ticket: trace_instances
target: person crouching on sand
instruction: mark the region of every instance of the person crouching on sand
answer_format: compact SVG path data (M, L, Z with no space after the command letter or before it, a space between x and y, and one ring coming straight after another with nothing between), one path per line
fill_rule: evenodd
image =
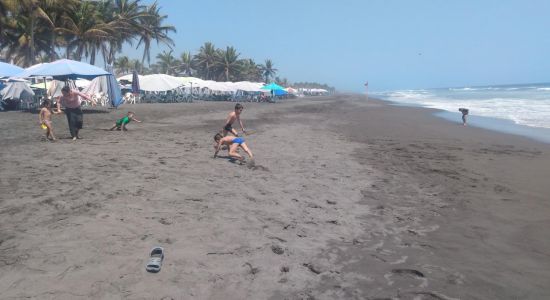
M56 140L56 137L54 136L52 124L51 119L52 112L51 109L51 101L48 99L44 99L42 105L42 109L40 110L39 117L40 123L43 129L46 129L46 138L52 140Z
M459 108L459 110L462 114L463 127L464 126L468 125L467 124L467 116L469 113L469 109L465 108Z
M111 131L115 129L120 130L127 131L126 126L130 121L134 121L138 123L141 123L141 121L137 120L135 117L135 113L130 111L129 111L127 115L126 116L122 118L117 120L116 122L110 130Z
M237 151L239 147L243 149L247 154L252 161L254 156L246 144L244 138L240 137L229 136L223 137L221 133L217 133L214 138L215 142L216 141L214 158L216 158L218 153L221 149L223 144L228 147L229 156L240 161L240 162L244 162L244 157L240 155Z

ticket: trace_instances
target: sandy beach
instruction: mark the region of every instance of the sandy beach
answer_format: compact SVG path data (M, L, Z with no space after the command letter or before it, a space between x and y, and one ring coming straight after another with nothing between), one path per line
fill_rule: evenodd
M65 115L54 116L53 125L59 142L46 141L35 114L16 112L0 112L1 167L0 184L0 299L550 299L550 146L524 138L461 125L432 116L433 110L393 106L358 95L339 95L287 101L275 104L246 103L242 117L246 128L256 132L244 137L255 156L255 167L232 163L223 153L213 160L213 135L221 129L235 103L223 102L124 105L119 110L89 111L84 115L83 140L70 141ZM152 246L164 246L166 257L160 273L149 273L144 269ZM128 133L106 130L129 109L144 123L130 123Z

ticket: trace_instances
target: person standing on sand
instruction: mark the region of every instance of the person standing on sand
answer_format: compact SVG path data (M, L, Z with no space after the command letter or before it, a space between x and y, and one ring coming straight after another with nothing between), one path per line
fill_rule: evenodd
M238 136L238 134L236 130L232 127L232 124L237 120L242 129L243 133L246 133L242 122L240 118L240 114L241 114L244 108L239 102L235 106L234 111L229 113L225 125L222 130L223 137L224 136L225 136L229 133L233 134L234 136Z
M244 157L240 155L237 151L239 147L243 149L247 154L253 161L253 155L251 151L246 144L244 138L240 137L228 136L224 137L219 133L214 136L215 143L216 141L215 147L215 151L214 158L216 158L218 153L221 149L223 144L228 147L229 155L232 158L239 160L241 163L244 162Z
M61 103L65 108L65 113L67 117L70 133L73 140L80 139L79 131L83 126L83 114L81 108L81 104L79 96L84 98L88 100L92 100L89 96L80 92L76 90L71 90L68 86L64 86L61 91L62 93L57 102L57 112L60 113L61 111Z

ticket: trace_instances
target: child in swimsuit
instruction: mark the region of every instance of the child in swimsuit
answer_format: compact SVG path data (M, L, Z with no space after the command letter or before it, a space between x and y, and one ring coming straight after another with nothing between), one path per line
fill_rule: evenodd
M222 130L223 136L225 136L229 133L233 134L234 136L238 136L238 135L237 131L233 128L232 129L232 124L237 120L239 123L244 134L246 132L244 129L243 124L240 118L240 114L241 114L244 108L240 103L237 103L233 112L229 113L225 125Z
M127 131L126 126L130 121L134 121L140 123L142 122L138 120L135 117L135 113L130 111L129 110L128 115L120 119L118 119L112 128L110 128L111 131L115 129L120 130Z
M50 140L56 140L56 137L54 136L52 124L51 119L52 112L51 111L51 103L49 99L45 99L44 101L43 99L42 109L40 110L39 117L40 123L42 127L42 128L46 129L46 138Z
M239 147L243 149L247 154L252 161L254 156L246 144L244 138L240 137L228 136L224 137L219 133L215 135L214 139L216 143L215 146L216 152L215 150L214 158L216 158L218 153L221 149L223 144L228 147L229 156L242 162L244 162L244 157L240 155L237 151Z

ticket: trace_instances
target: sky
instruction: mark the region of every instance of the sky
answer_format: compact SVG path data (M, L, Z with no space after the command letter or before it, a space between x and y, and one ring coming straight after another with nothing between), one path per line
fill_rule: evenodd
M550 82L550 1L546 0L307 0L280 0L276 1L258 0L206 0L196 1L158 0L162 13L168 16L165 23L177 27L177 33L170 35L175 42L174 53L177 58L184 50L195 54L205 42L211 42L218 48L234 46L243 58L252 58L259 64L270 58L279 71L277 75L292 82L310 81L329 84L340 91L363 92L366 80L371 91L546 82ZM141 58L142 49L135 50L135 47L125 46L124 54L132 58ZM151 59L168 47L153 45ZM142 0L147 4L154 1Z

